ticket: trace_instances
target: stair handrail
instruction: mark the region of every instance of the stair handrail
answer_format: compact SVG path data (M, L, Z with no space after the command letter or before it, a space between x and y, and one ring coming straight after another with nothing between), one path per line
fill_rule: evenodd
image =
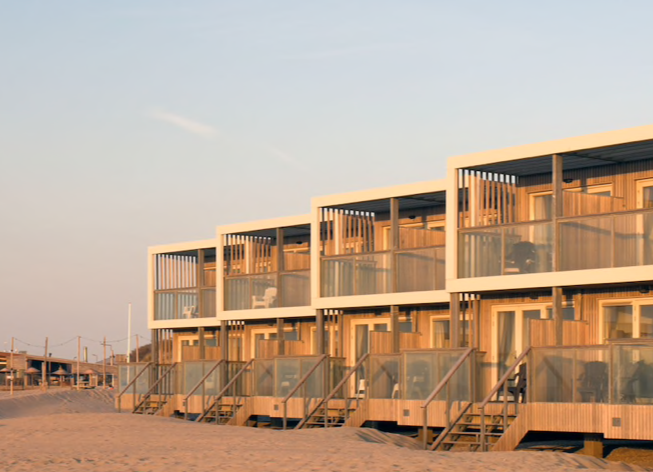
M132 413L136 412L141 405L151 396L153 391L170 373L176 366L179 363L175 362L170 365L170 366L164 373L162 376L157 379L157 380L143 396L140 402L133 408Z
M369 356L371 354L367 353L363 355L351 369L332 390L328 396L324 399L319 402L298 424L294 429L301 429L302 427L315 412L324 404L331 400L354 373L358 371L361 366Z
M428 408L430 404L435 398L447 385L452 378L470 355L474 352L475 348L468 347L457 361L449 370L421 406L423 413L423 423L422 432L424 449L428 449L428 443L427 438L428 434Z
M481 442L481 451L485 452L487 447L485 429L485 408L494 396L503 388L503 427L504 433L507 428L507 383L517 368L531 351L531 347L529 346L520 354L479 405L481 428L480 438ZM518 405L518 401L514 401L515 405Z
M209 370L197 383L183 399L184 411L184 419L187 420L188 418L188 399L196 392L199 387L203 385L210 375L220 366L225 362L225 359L221 359L214 365Z
M118 411L120 414L121 410L121 400L123 395L140 377L153 363L154 362L150 362L146 363L142 370L137 373L136 375L127 385L122 391L118 393L116 399L118 403Z
M255 359L252 358L244 365L216 396L212 404L195 420L198 422L202 420L206 416L213 406L218 404L219 400L224 396L231 387L244 373L253 363Z
M281 401L283 405L283 430L287 430L287 403L290 398L297 392L297 390L307 382L309 378L317 369L329 357L325 354L322 354L318 359L314 366L301 378L297 384Z

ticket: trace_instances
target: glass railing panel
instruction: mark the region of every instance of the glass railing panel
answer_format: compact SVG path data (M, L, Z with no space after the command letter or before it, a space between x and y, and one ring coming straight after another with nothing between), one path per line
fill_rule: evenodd
M202 299L202 303L200 313L200 317L205 318L211 317L215 317L217 313L216 306L216 289L202 289L201 292Z
M294 358L274 358L275 374L275 383L274 396L278 398L282 398L289 394L292 389L297 385L301 377L301 363L300 359Z
M653 264L653 212L647 211L636 213L632 213L621 215L615 215L613 224L614 242L614 267L621 267Z
M415 400L425 400L458 360L462 354L463 350L435 350L427 351L404 352L404 358L402 394L404 399ZM470 373L467 369L471 368L471 363L468 367L462 366L462 370L451 379L450 392L455 393L455 397L459 397L469 390ZM445 400L447 391L445 388L434 400Z
M332 256L321 259L321 295L326 297L389 293L391 284L390 253L371 253L342 256Z
M285 307L306 306L310 305L310 270L300 270L302 271L287 272L281 273L281 306Z
M396 266L397 292L440 290L444 289L445 273L445 251L443 247L409 250L401 250L396 253Z
M191 361L181 364L178 387L177 393L187 395L197 384L215 365L217 361ZM220 380L221 374L221 368L218 367L207 377L202 386L195 391L192 395L217 395L222 385Z
M577 348L534 348L531 357L533 366L529 368L529 387L531 402L576 403L607 403L609 399L609 358L608 351L606 346Z
M401 359L399 355L372 355L369 360L369 372L368 376L369 398L376 399L396 399L400 398L400 371Z
M154 320L169 320L176 319L195 318L199 316L199 307L197 289L176 290L158 291L154 293Z
M306 398L324 398L325 394L325 369L327 365L326 361L323 361L310 375L303 386L298 389L294 396L296 397L300 396ZM319 359L317 356L312 358L305 358L301 359L301 379L315 366Z
M624 206L624 199L605 195L568 191L563 191L563 216L580 216L607 213L622 210Z
M128 364L119 365L119 391L122 391L136 376L148 364L144 363L132 363ZM151 365L147 372L143 372L126 394L131 394L135 384L135 393L140 394L145 394L149 390L151 374Z
M612 217L600 217L596 218L585 218L575 221L560 222L560 270L578 270L611 267L612 253Z
M277 300L278 296L277 287L278 283L277 274L267 274L229 277L225 278L224 285L225 289L224 296L225 310L238 310L258 308L272 308L277 306Z
M329 392L335 388L342 380L346 372L346 360L343 358L329 357L329 381L328 390Z
M653 404L653 345L631 345L613 344L612 386L613 402L619 404Z
M459 236L459 269L461 278L549 272L553 270L553 226L551 222L525 224L470 230L461 230Z
M274 372L275 368L273 359L256 359L253 364L252 375L253 375L252 382L252 394L256 396L273 396L274 390Z

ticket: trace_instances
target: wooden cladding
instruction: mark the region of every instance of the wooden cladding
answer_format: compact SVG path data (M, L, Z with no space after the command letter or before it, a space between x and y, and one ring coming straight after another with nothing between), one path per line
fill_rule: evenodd
M224 235L225 257L225 275L252 274L274 272L278 271L277 256L277 247L274 240L268 237L249 236L241 235Z
M375 230L375 214L371 212L322 208L320 212L320 239L322 243L322 255L327 256L346 254L354 254L372 252L376 250L375 243L376 239Z
M488 172L483 172L466 169L460 169L458 179L459 196L461 194L459 214L459 228L515 223L516 210L515 197L517 193L518 178L514 176Z
M193 255L158 254L154 256L155 260L155 290L170 290L197 287L198 281L198 258L197 254Z

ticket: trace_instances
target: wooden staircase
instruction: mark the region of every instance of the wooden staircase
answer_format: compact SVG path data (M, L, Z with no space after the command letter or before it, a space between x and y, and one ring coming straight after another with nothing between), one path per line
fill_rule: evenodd
M216 423L220 425L227 425L243 406L243 402L233 402L228 403L220 402L216 405L215 402L196 420L199 422L212 423Z
M154 366L157 369L167 368L150 387L150 388L136 404L132 411L133 414L148 415L155 415L162 411L170 398L174 395L174 374L177 363L169 365Z
M149 415L155 415L162 410L164 406L167 402L167 400L154 400L149 398L144 401L141 401L135 408L132 413L134 414Z
M483 450L482 445L484 440L486 447L491 448L498 441L517 418L516 414L509 414L504 416L503 414L486 414L484 419L481 412L477 411L474 412L468 411L463 413L459 420L449 429L445 429L436 440L431 448L432 450L445 451L476 451ZM481 434L483 430L485 434Z
M347 425L348 421L358 409L363 400L347 400L345 407L338 407L330 406L326 403L322 403L307 419L302 426L304 428L337 427L341 427Z

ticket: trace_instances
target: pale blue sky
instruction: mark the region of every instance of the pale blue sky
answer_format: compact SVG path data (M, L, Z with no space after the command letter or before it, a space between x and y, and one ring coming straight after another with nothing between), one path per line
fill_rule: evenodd
M12 335L39 346L47 334L55 345L80 333L90 339L125 338L127 302L134 303L134 330L149 337L146 327L146 248L150 245L213 237L215 225L308 212L311 196L445 177L445 157L469 152L653 123L653 56L652 3L648 1L351 1L37 1L0 0L0 350ZM54 354L74 355L74 345L55 348ZM97 355L101 347L87 343Z

